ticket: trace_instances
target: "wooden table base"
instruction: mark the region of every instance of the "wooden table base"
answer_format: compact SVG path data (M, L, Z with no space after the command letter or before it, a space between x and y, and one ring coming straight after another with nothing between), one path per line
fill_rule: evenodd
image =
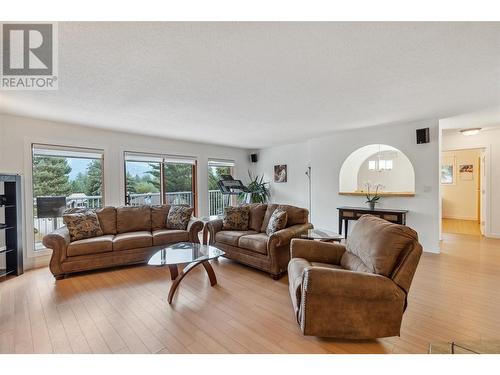
M171 304L175 293L182 279L194 268L200 264L204 267L208 275L211 285L212 286L216 285L217 281L215 273L213 269L208 260L203 260L190 263L179 273L176 265L169 265L169 268L172 280L174 280L169 292L168 297L168 303Z

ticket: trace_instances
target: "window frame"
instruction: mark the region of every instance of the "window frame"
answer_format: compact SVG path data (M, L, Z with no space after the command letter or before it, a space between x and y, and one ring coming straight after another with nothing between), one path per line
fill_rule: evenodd
M34 211L34 163L35 149L40 149L53 150L61 152L65 151L70 152L92 153L100 155L102 176L101 177L101 202L100 207L105 207L105 179L106 174L105 165L105 160L106 150L103 148L95 148L75 145L71 146L56 144L31 141L29 144L29 169L28 167L30 182L26 183L25 192L26 196L30 198L30 203L26 205L26 212L31 213L26 216L26 228L27 232L26 234L27 254L28 258L38 257L48 255L52 253L52 250L44 247L35 251L34 220L35 220ZM97 158L93 157L88 159L96 160ZM72 158L79 158L76 156Z

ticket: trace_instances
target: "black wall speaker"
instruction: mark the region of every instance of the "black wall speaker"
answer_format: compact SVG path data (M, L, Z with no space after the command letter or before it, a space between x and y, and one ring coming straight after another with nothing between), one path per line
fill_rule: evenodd
M254 154L251 154L251 160L254 164L255 163L258 161L258 156L255 152Z
M416 130L416 134L417 144L429 143L430 141L430 135L429 128L421 128L423 129L418 129Z

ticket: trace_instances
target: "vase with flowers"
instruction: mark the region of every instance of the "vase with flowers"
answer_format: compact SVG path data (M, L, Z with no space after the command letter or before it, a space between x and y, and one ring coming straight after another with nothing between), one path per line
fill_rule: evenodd
M366 194L365 195L367 199L366 203L368 203L371 211L375 210L375 206L381 198L379 192L383 187L383 185L379 184L373 184L369 182L368 182L364 184L366 188Z

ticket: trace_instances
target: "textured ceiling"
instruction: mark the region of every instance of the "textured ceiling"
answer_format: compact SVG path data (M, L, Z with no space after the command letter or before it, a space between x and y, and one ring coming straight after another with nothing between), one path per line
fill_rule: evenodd
M257 148L297 141L338 130L402 121L448 117L497 105L500 101L500 23L211 23L59 23L59 91L0 91L0 111L108 129L249 148Z

